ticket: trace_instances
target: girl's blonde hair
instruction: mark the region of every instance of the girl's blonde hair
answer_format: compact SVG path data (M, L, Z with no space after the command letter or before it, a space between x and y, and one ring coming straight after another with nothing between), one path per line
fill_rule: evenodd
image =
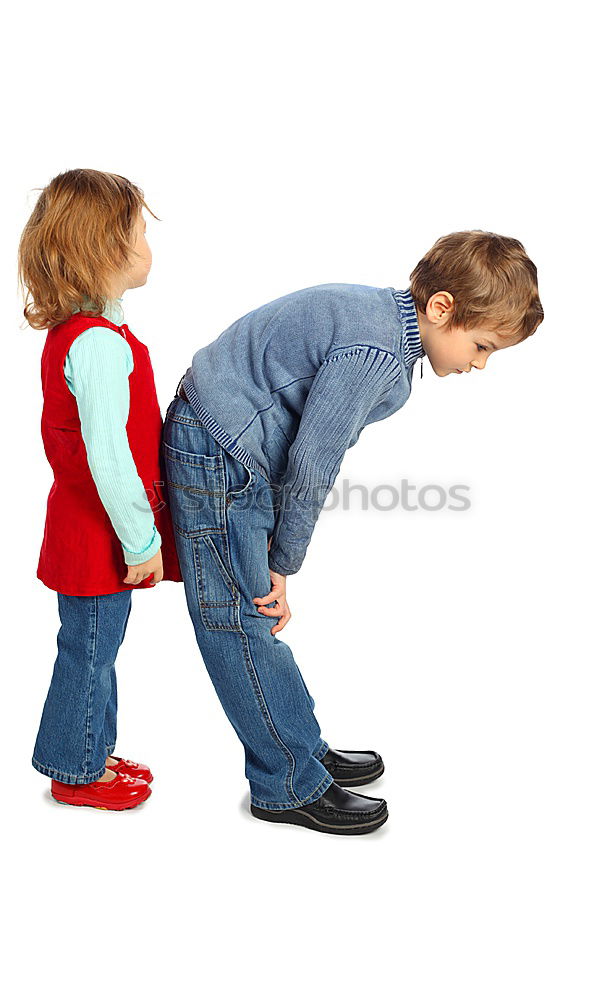
M58 175L43 189L21 236L18 255L19 281L25 300L24 315L30 326L36 329L46 329L57 325L68 318L79 308L88 315L100 315L105 307L111 275L129 265L132 253L133 228L143 206L156 218L146 204L142 190L121 175L89 169L74 169Z
M441 237L415 267L410 276L411 283L410 290L418 310L424 313L429 299L435 292L448 291L454 296L454 303L451 321L454 326L466 329L487 328L518 342L533 334L545 315L538 295L537 270L518 240L479 230L454 233Z

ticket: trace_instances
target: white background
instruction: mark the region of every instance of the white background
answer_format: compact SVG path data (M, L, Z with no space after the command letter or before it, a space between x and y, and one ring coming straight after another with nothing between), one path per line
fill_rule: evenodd
M2 226L3 426L3 822L8 996L103 996L403 996L405 1000L600 999L601 877L599 603L599 159L596 152L600 96L593 5L342 2L165 3L57 3L14 8L1 63L6 106ZM383 779L359 791L388 798L391 819L371 837L343 838L262 823L250 817L242 749L222 712L195 644L181 586L169 583L135 598L120 662L120 753L150 763L156 775L152 799L138 810L122 814L56 806L29 760L56 651L57 599L35 576L50 476L39 433L41 333L22 328L14 268L17 240L40 187L64 169L83 166L120 172L140 184L161 222L148 221L154 264L147 287L126 294L126 321L151 350L163 412L194 352L245 311L296 288L333 281L407 287L410 270L439 235L475 227L520 238L538 267L546 321L529 341L490 358L486 371L438 379L427 364L405 407L384 423L369 426L345 459L340 475L358 483L470 484L469 512L323 512L301 571L287 585L294 618L284 632L314 697L324 736L335 748L380 750L387 765Z

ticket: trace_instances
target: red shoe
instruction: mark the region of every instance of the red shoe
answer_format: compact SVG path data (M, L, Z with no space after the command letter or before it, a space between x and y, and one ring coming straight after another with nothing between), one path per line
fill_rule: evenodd
M153 776L149 768L145 765L134 762L130 760L110 755L113 760L118 762L114 765L107 765L109 769L121 774L126 774L132 777L144 780L150 784L153 780Z
M72 805L85 805L108 810L122 810L135 807L147 799L153 793L148 783L125 774L117 774L115 778L109 781L98 781L87 784L66 784L53 779L51 783L51 794L56 801Z

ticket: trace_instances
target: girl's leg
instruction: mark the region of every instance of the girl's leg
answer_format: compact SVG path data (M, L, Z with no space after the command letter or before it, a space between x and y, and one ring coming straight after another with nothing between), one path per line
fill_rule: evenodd
M58 603L61 626L57 637L58 653L35 745L32 763L38 771L66 784L86 784L98 780L105 772L106 749L105 717L111 694L111 674L131 605L131 590L113 594L90 597L77 597L58 594Z
M117 681L115 663L110 668L110 694L105 713L105 741L107 749L107 756L110 756L115 748L117 737L117 708L118 704L117 693ZM131 610L131 602L130 600L119 643L120 648L124 638Z

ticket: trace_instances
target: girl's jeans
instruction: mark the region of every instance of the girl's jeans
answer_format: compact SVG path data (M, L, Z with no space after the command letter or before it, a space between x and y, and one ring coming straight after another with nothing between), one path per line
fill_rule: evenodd
M321 796L334 780L320 761L328 749L313 712L314 704L288 645L270 633L279 618L263 616L253 603L253 597L264 597L271 589L267 544L275 526L274 495L267 480L232 457L201 424L190 404L176 395L167 411L163 434L163 448L169 500L188 608L201 654L224 709L244 747L252 804L271 810L291 809L313 802Z
M104 774L106 757L114 750L116 739L117 695L115 660L124 636L131 608L131 590L112 594L89 597L66 596L58 592L58 603L61 626L57 637L58 652L34 750L32 764L41 773L68 784L84 784L93 782Z

